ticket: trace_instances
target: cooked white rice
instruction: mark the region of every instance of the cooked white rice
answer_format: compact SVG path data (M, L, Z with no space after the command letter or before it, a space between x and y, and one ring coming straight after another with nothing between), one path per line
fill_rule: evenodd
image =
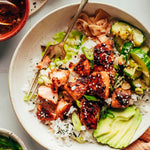
M50 132L54 133L55 136L58 141L58 144L62 146L65 144L65 146L71 146L74 141L75 138L78 137L82 137L83 139L83 141L92 142L90 143L95 143L96 141L93 136L92 132L94 131L92 130L86 130L84 126L82 126L81 131L81 132L76 131L73 125L72 124L72 120L69 118L63 121L59 119L50 122L50 123L48 122L50 128ZM136 105L139 109L142 115L144 115L149 112L150 104L150 99L149 101L150 94L149 90L142 96L140 96L136 94L132 94L132 100L131 104L132 104ZM65 66L69 69L69 65L71 62L75 64L80 60L80 55L83 54L82 50L80 49L84 46L90 49L93 49L96 44L95 42L94 42L89 38L82 46L78 51L78 55L75 56L67 62ZM70 74L69 81L73 81L78 76L75 72L70 69ZM42 70L40 71L40 75L43 75L48 76L48 72L50 72L50 69L45 69L47 70ZM31 64L28 71L33 73L33 66L36 66L32 64L38 61L33 60L30 64ZM28 81L24 87L23 91L28 91L30 84ZM71 114L77 109L72 106L71 106L70 110L67 115ZM34 110L35 106L36 105L31 105L31 103L29 103L29 111ZM111 101L111 97L104 101L110 105ZM51 63L52 68L53 70L54 63ZM31 77L30 75L29 81L30 81ZM118 54L117 50L116 53L117 54ZM116 62L117 64L117 59ZM35 70L34 71L35 73Z

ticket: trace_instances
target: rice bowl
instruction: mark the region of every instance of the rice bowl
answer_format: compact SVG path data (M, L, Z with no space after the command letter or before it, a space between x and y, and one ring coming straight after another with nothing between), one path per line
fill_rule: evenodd
M56 149L63 149L57 143L53 135L48 133L47 127L44 127L42 123L35 117L34 118L32 113L28 111L28 106L24 104L22 100L24 96L23 90L28 89L29 84L26 82L32 79L34 75L33 71L35 64L40 61L41 56L41 52L39 44L41 45L47 43L56 32L62 31L66 29L66 22L68 23L70 19L74 13L72 8L78 7L76 5L72 5L58 10L47 16L43 19L29 31L23 40L19 45L13 57L10 68L9 77L10 96L11 96L13 106L16 113L21 123L26 130L34 139L47 148ZM136 20L134 20L131 16L127 14L122 11L110 6L101 4L93 3L89 3L84 9L91 14L93 14L95 9L99 8L103 9L113 16L117 17L129 22L134 25L138 26L142 31L146 33L147 40L149 36L147 30ZM148 123L146 118L150 117L149 116L149 112L144 115L141 124L137 131L135 136L132 141L138 138L148 127L150 123ZM73 143L72 147L64 147L64 149L74 149L86 147L88 149L93 148L93 144L85 143L82 145L77 143ZM106 146L103 146L95 144L94 143L94 148L97 149L103 148L110 149ZM62 14L66 14L65 18L63 23L60 20ZM49 19L56 23L49 27ZM72 14L66 13L71 10ZM32 125L30 127L28 124L29 121ZM17 74L18 70L22 76ZM19 92L12 92L19 89ZM33 126L37 126L37 128L33 128ZM88 11L93 9L93 12ZM26 54L24 49L27 49ZM29 68L25 71L24 68ZM121 13L116 13L119 11ZM46 139L43 137L48 137ZM37 131L41 131L40 133ZM112 12L109 11L112 10ZM25 87L26 84L26 89ZM146 121L146 126L145 124Z

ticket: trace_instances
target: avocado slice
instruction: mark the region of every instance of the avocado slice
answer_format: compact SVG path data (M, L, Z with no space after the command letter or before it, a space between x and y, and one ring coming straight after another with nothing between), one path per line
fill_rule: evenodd
M97 129L95 129L93 133L96 138L109 133L111 132L111 127L114 120L115 119L107 117L105 118L101 118L98 123L97 125ZM135 115L135 108L137 107L133 106L132 107L128 107L125 109L112 109L108 110L113 114L114 114L115 118L120 118L120 120L128 120L133 116Z
M130 129L121 140L118 144L117 147L127 147L134 135L134 134L136 131L138 127L142 120L142 115L140 114L138 109L136 109L136 114L133 118L131 122L132 126L131 124Z
M110 125L111 124L113 120L110 118L108 117L103 119L101 118L97 125L97 129L95 131L94 129L93 135L94 133L94 137L98 137L109 133L111 132ZM102 129L104 130L101 130Z
M98 122L97 128L98 129L94 130L94 136L97 140L99 142L103 144L107 144L112 147L117 148L123 148L127 146L130 142L134 134L142 119L142 117L140 114L138 109L134 106L131 106L121 110L119 109L112 109L108 110L111 111L115 116L115 118L111 118L107 117L104 119L100 119L99 124ZM106 128L109 127L109 129ZM106 131L108 132L103 132ZM101 134L104 133L106 134Z

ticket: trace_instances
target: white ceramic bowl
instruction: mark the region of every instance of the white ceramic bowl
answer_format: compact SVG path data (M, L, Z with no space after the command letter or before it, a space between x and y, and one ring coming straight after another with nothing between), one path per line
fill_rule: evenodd
M10 95L13 107L16 114L21 124L31 137L46 148L53 150L79 150L83 149L90 150L92 149L97 150L111 149L109 147L96 144L84 143L86 144L78 144L75 141L71 147L63 147L59 146L55 139L53 135L49 133L48 128L39 121L34 114L28 111L28 106L23 100L24 95L23 91L24 87L28 82L28 80L32 80L34 74L32 71L37 63L41 58L41 52L40 45L45 44L49 41L54 33L55 33L65 30L71 18L75 13L79 4L70 4L70 5L60 8L52 12L46 16L35 25L26 35L21 41L16 50L13 57L10 65L9 76L9 85ZM114 17L117 17L134 25L141 29L145 33L147 41L150 37L148 30L136 19L127 13L117 8L108 5L97 3L88 3L84 10L90 14L94 13L96 9L100 8L104 10ZM138 138L148 128L150 124L150 112L144 116L142 122L135 135L132 142ZM31 62L35 61L34 64Z
M2 128L0 128L0 136L5 136L3 137L11 138L19 144L23 149L23 150L27 150L27 149L24 143L21 139L21 138L16 135L16 134L9 130Z

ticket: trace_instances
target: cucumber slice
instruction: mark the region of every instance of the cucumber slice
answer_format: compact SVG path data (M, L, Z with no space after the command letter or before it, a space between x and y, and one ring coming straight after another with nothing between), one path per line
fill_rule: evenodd
M121 54L126 55L128 55L129 51L133 48L133 43L131 42L126 42L123 46L121 52Z
M140 88L145 91L147 88L147 87L144 82L144 81L140 79L137 79L132 81L132 86L135 88Z
M140 49L142 49L147 55L149 53L150 49L148 46L141 46Z
M132 27L132 32L133 30L132 35L132 39L135 46L138 47L142 45L145 39L145 37L143 33L138 29L134 27Z
M150 57L149 56L144 53L146 52L141 51L143 50L139 48L135 48L131 50L130 53L131 57L140 65L141 65L143 74L145 74L146 77L150 78Z
M120 37L116 37L115 35L114 42L115 46L118 51L121 52L122 48L124 44L124 39L123 41Z
M132 34L132 30L130 25L124 22L118 21L114 23L111 28L111 32L112 34L117 36L118 37L119 37L124 40L128 39L128 37Z
M134 46L138 47L142 45L145 39L145 37L143 33L137 28L127 23L120 21L118 21L114 23L111 28L111 33L117 37L119 37L123 40L129 40L129 41L131 40L134 44Z
M123 46L121 51L121 55L122 54L125 56L126 60L126 62L129 58L129 53L130 51L133 47L133 43L131 42L126 42Z
M144 74L143 73L143 78L147 86L150 86L150 77L148 77Z
M141 71L138 71L134 68L126 67L128 68L124 68L123 73L124 71L125 75L127 75L130 79L134 80L140 77L142 73Z

